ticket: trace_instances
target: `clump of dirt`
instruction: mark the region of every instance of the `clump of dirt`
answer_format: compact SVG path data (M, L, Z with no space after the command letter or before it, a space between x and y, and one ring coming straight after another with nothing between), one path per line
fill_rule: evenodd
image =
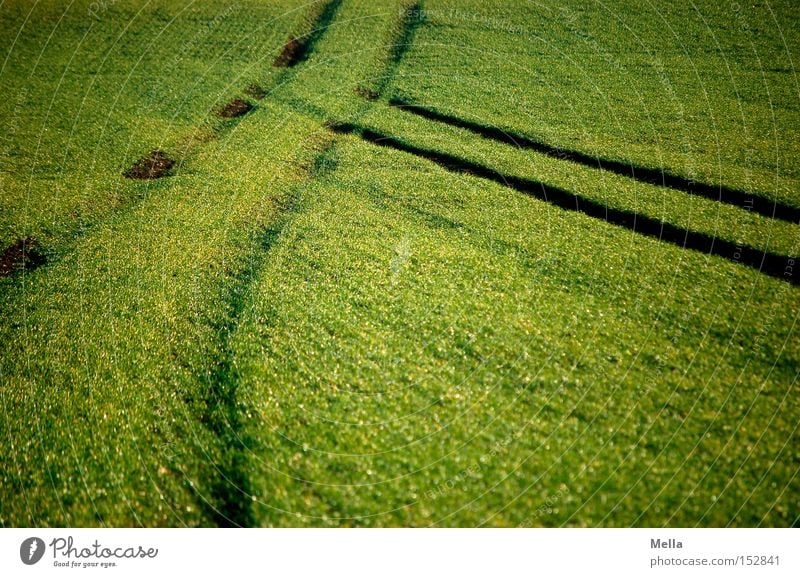
M355 90L356 94L361 97L369 101L374 101L378 99L380 95L377 91L365 87L359 86Z
M24 270L31 270L44 264L46 260L39 247L38 242L35 237L28 237L24 239L19 239L10 246L5 249L0 256L0 276L9 276L16 272Z
M142 180L157 179L166 175L174 165L175 161L168 156L163 150L155 149L146 156L139 159L129 170L124 173L124 176L130 179L137 179Z
M244 115L253 109L253 105L243 99L237 98L232 100L216 111L217 116L224 118L236 118Z
M260 85L253 83L248 86L245 90L246 94L258 100L264 99L267 93Z
M305 50L305 44L298 39L293 37L285 44L280 54L276 58L273 63L273 67L291 67L297 64L303 57Z

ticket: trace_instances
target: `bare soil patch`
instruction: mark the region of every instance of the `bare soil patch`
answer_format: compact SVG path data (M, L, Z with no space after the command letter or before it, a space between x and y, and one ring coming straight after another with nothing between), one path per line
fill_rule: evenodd
M34 237L28 237L24 239L19 239L10 246L5 249L0 256L0 276L9 276L14 273L24 270L31 270L44 264L46 260L40 249L38 242Z
M175 163L163 150L155 149L145 156L136 161L132 167L124 173L124 176L130 179L147 180L160 178L168 174Z
M284 46L280 54L276 58L272 65L275 67L293 67L303 58L305 50L304 44L296 38L291 38Z
M355 90L356 94L361 97L369 101L373 101L377 100L380 96L378 92L372 89L361 86L358 86Z
M216 111L217 116L224 118L234 118L242 116L246 114L253 109L253 105L243 99L237 98L232 100Z

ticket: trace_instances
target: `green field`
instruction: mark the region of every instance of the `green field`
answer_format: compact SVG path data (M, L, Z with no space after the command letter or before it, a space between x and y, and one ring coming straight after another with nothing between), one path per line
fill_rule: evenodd
M324 0L304 4L281 0L208 1L6 0L0 4L0 425L0 526L791 526L800 524L800 286L800 85L793 64L800 55L800 6L787 0L766 3L673 2L644 6L629 0L522 3L509 0Z

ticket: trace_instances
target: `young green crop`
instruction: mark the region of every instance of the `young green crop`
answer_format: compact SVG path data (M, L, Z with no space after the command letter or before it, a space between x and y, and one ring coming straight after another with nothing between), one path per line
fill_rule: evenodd
M34 235L48 259L42 267L0 278L0 435L0 525L514 526L753 525L786 526L796 523L799 348L795 325L800 309L796 286L726 259L675 246L523 194L515 189L335 130L336 120L371 129L408 145L566 190L615 208L789 258L797 254L798 224L504 144L389 106L398 97L466 121L501 128L562 148L751 192L797 208L797 92L789 62L798 45L792 5L733 9L709 2L635 10L624 1L611 4L344 0L333 8L284 2L142 4L125 1L66 9L56 3L4 3L0 31L9 56L0 74L0 114L10 129L1 144L0 246ZM178 162L164 179L136 181L122 177L135 160L157 148ZM322 13L332 16L302 59L289 67L272 66L288 40L306 34ZM255 108L234 120L216 118L215 109L243 97Z

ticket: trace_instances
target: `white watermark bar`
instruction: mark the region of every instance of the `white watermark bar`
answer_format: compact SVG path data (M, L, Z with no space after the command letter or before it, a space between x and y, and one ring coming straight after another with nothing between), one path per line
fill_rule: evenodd
M791 529L337 529L0 529L0 575L180 575L191 574L232 576L236 575L393 576L489 575L522 576L574 574L627 576L712 575L739 575L800 576L800 531Z

